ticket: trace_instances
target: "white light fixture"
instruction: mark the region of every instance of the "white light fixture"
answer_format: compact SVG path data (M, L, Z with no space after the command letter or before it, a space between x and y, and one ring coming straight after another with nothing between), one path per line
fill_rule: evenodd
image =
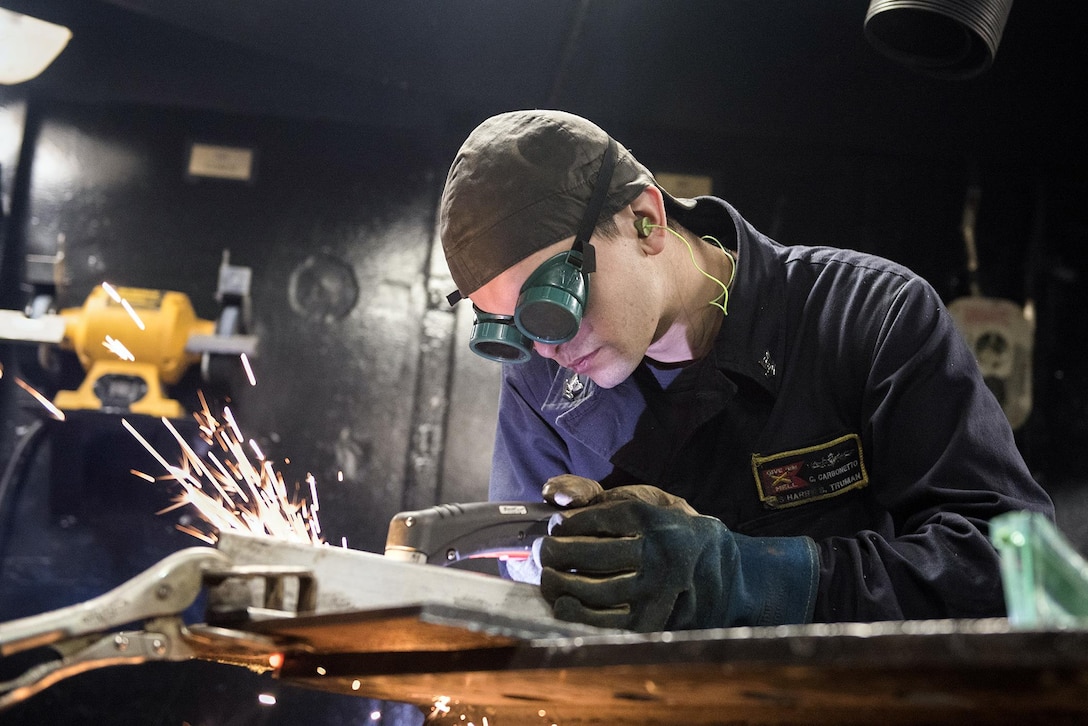
M0 7L0 84L11 85L21 83L37 76L53 61L66 46L73 34L68 28L8 10Z

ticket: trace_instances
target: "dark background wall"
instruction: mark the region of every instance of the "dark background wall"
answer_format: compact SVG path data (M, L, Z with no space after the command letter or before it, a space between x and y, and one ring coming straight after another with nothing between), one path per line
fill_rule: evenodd
M443 297L451 288L435 237L436 205L449 162L468 130L494 111L539 106L564 108L596 119L657 172L704 175L757 226L783 242L846 246L887 256L919 271L950 301L968 292L960 224L968 185L982 189L978 234L982 291L1036 308L1035 409L1017 437L1021 452L1058 504L1058 524L1082 551L1088 551L1088 370L1083 353L1088 181L1084 112L1073 102L1085 89L1081 35L1088 15L1077 3L1023 2L1014 7L994 67L971 81L937 80L909 71L873 53L860 32L867 2L581 2L319 3L0 0L3 5L70 25L74 40L42 78L0 90L0 191L4 214L0 269L0 308L22 308L33 289L26 256L64 254L56 289L58 306L77 306L99 282L184 291L204 318L216 316L215 278L222 255L253 270L253 330L260 339L254 388L236 375L229 399L239 421L291 483L317 477L326 541L380 552L390 515L402 509L485 498L498 370L467 352L468 310L447 308ZM14 473L0 494L0 621L84 599L118 583L170 551L197 543L173 528L177 515L156 515L174 491L133 478L128 469L156 469L112 416L90 414L55 424L13 381L19 375L48 393L78 384L81 373L69 356L9 344L0 348L0 466ZM188 178L184 168L193 141L253 148L258 162L251 182ZM144 724L148 702L166 703L195 723L188 689L229 675L172 671L179 690L165 695L149 683L135 686L130 722ZM91 703L95 682L83 681L38 709ZM371 708L295 693L293 703L340 714ZM170 392L192 405L201 382L194 372ZM166 451L171 445L155 418L137 424ZM30 708L19 717L33 724L46 712ZM288 723L289 705L265 720ZM225 691L207 710L232 702Z

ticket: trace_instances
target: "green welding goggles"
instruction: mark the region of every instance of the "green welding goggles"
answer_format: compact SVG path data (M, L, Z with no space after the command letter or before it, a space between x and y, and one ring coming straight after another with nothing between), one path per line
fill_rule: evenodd
M556 344L568 341L576 335L588 300L591 265L586 265L584 254L573 248L546 260L527 280L521 289L513 316L488 313L474 306L475 320L469 342L470 350L483 357L502 362L520 363L529 359L534 341L549 344Z
M596 183L571 249L553 256L540 265L522 286L513 316L489 313L474 306L475 319L468 347L481 357L501 362L522 363L530 359L533 343L558 344L571 340L577 333L589 298L589 276L595 269L594 248L589 242L604 203L617 157L617 145L611 138L602 160ZM446 297L452 306L462 298L458 290Z

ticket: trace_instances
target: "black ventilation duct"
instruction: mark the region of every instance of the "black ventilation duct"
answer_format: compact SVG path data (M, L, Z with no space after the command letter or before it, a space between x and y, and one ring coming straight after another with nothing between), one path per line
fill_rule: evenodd
M871 0L865 21L865 34L869 42L884 55L913 69L932 76L949 79L967 79L981 74L992 65L1012 4L1013 0Z

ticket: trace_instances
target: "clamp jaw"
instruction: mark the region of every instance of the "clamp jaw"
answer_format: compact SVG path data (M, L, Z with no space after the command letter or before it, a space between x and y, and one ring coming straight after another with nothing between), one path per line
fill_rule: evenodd
M0 683L0 711L33 696L61 680L97 668L157 661L182 661L198 658L269 670L282 658L282 647L265 636L206 624L186 626L181 615L207 587L220 588L243 580L247 607L252 597L244 581L258 579L265 581L264 612L267 617L288 617L313 608L313 578L296 568L234 568L229 556L211 547L193 547L173 553L132 579L94 599L54 611L0 624L0 658L37 648L50 648L57 657L32 667L14 679ZM293 612L283 610L285 581L296 580ZM125 630L119 628L136 625L143 626Z

